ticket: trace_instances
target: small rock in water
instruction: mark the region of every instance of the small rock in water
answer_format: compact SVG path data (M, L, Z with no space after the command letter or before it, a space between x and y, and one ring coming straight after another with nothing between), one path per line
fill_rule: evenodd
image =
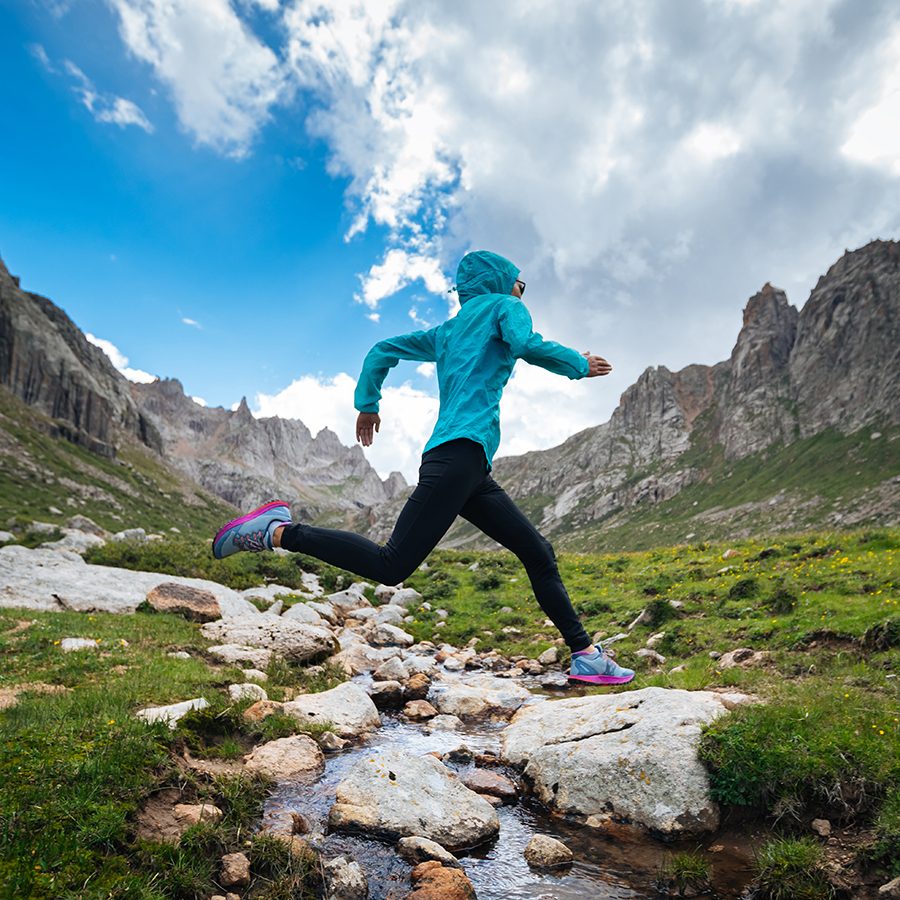
M409 676L406 668L401 660L397 657L392 657L377 667L373 673L374 680L387 681L405 682Z
M537 662L544 666L556 664L558 662L559 656L558 649L555 647L550 647L539 655L537 659Z
M462 671L465 666L458 658L450 656L443 663L445 669L449 671Z
M531 865L537 867L553 867L571 863L573 859L573 853L563 842L549 836L537 834L531 839L524 852L525 859Z
M432 718L438 715L438 711L426 700L414 700L406 703L403 709L403 714L408 718L412 720L423 720Z
M409 700L425 699L429 691L431 685L431 681L429 677L422 673L418 673L411 676L405 687L404 696Z
M343 856L339 856L323 863L323 868L328 900L365 900L368 896L368 884L365 874L357 861L349 860Z
M432 731L454 731L459 729L462 724L462 720L453 715L439 714L430 719L427 724L427 730Z
M514 800L517 795L516 785L508 778L498 773L476 768L461 775L460 779L465 786L479 794L488 794L504 800Z
M284 711L302 722L311 723L330 723L341 737L355 737L364 732L371 731L381 726L381 720L376 707L369 696L360 686L349 681L329 690L313 694L301 695L284 705Z
M415 888L411 893L407 895L406 900L476 900L476 894L473 885L462 869L443 866L438 861L428 861L418 865L410 875Z
M569 685L568 677L566 673L560 672L554 672L546 675L542 678L540 683L542 688L554 690L566 689Z
M250 859L243 853L237 852L224 855L222 859L222 869L220 875L220 883L227 887L244 887L250 883Z
M326 731L319 738L319 744L322 749L327 752L336 752L342 750L351 743L348 740L341 738L332 731Z
M99 646L97 641L93 639L79 638L63 638L60 643L60 649L66 653L83 650L98 650Z
M403 688L399 681L381 681L373 683L369 690L370 696L377 709L396 708L403 704Z
M403 858L412 863L416 864L431 860L435 860L442 865L460 869L460 864L456 857L435 841L419 836L402 838L398 843L398 852Z

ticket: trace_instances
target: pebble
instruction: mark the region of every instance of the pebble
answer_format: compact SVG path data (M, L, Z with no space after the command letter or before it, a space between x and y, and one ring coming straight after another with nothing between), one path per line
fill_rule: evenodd
M524 856L529 865L542 868L559 866L571 863L574 857L572 851L561 841L546 835L536 834L529 842L524 851Z

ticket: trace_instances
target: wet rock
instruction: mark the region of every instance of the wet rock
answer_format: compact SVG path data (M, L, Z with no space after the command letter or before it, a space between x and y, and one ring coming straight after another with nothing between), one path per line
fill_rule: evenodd
M463 725L462 720L456 716L450 715L439 714L429 720L426 727L430 731L454 731L459 729Z
M513 801L517 796L517 789L515 784L508 778L500 774L479 768L475 768L462 774L459 778L465 786L479 794L487 794L505 801Z
M175 582L164 582L151 590L146 597L146 601L151 607L159 612L173 613L193 621L208 622L220 618L221 610L218 600L211 592Z
M609 814L667 834L701 833L718 827L718 807L710 796L708 774L696 755L702 727L727 711L716 693L651 687L625 694L571 698L540 703L520 710L502 734L502 758L509 764L525 767L525 776L533 783L537 798L555 809L584 816Z
M235 644L225 644L210 646L207 651L210 656L224 663L237 665L250 664L261 669L268 667L272 656L272 651L264 649Z
M324 756L316 742L308 736L300 734L274 740L259 746L244 757L245 767L248 771L261 774L274 779L285 779L320 772L324 769Z
M337 752L349 745L349 741L340 737L330 730L322 734L318 740L320 748L326 752Z
M293 605L283 612L281 617L287 620L301 622L322 627L326 625L326 620L309 604L301 602Z
M461 869L441 865L437 860L418 864L411 874L414 890L406 896L406 900L475 900L476 896L474 888L468 877Z
M370 634L370 638L371 643L377 646L393 646L408 647L413 645L414 641L414 637L397 626L386 623L375 625L375 627Z
M415 721L419 721L429 719L437 715L438 711L427 700L414 700L406 703L403 709L403 714L408 718Z
M243 887L248 885L250 881L250 860L244 853L236 852L222 856L222 867L219 878L221 884L227 887Z
M573 853L564 843L547 835L535 834L529 842L524 851L525 860L533 867L546 868L564 865L571 863L573 859Z
M812 821L811 826L812 830L818 835L823 838L827 838L831 835L832 827L829 820L816 818Z
M151 724L160 721L166 722L173 729L179 719L192 710L197 710L205 708L209 705L205 698L200 697L173 704L157 707L146 708L136 711L136 716Z
M264 699L256 702L246 709L242 715L246 722L259 722L270 715L283 712L283 703Z
M326 886L326 900L365 900L368 896L368 882L362 869L355 860L349 860L342 856L323 862L323 873Z
M461 660L456 657L450 656L443 663L444 667L447 671L456 672L462 671L465 667L465 665Z
M91 650L95 651L99 649L98 640L83 638L63 638L60 642L60 651L67 653L84 650Z
M541 687L550 690L560 690L567 689L569 685L568 677L566 673L562 672L556 672L545 675L540 682Z
M537 658L537 662L544 666L552 665L557 663L559 659L559 654L558 650L555 646L549 648L541 653Z
M229 685L228 692L231 699L237 702L248 698L257 701L263 701L268 700L268 696L266 692L260 685L250 682L235 684Z
M431 860L436 861L442 865L454 868L460 868L460 864L456 857L436 842L420 836L404 837L399 841L397 846L399 854L410 863L417 864Z
M283 617L275 618L260 615L254 618L247 617L209 622L201 627L201 631L206 638L227 643L266 649L295 662L311 661L334 652L338 647L332 632L324 628L288 620Z
M337 734L342 737L355 737L363 733L380 727L381 721L376 707L365 691L357 685L347 682L327 691L300 696L284 705L285 713L293 716L302 722L330 723Z
M403 662L404 666L409 676L413 676L417 674L423 674L431 677L438 668L434 660L426 656L418 655L408 655Z
M373 671L373 678L377 680L388 681L404 682L408 679L409 675L406 668L399 657L393 657L383 663Z
M441 713L456 715L462 717L470 716L493 715L501 716L510 715L532 696L526 688L499 679L490 675L482 675L465 682L438 682L433 684L429 693L429 699Z
M404 695L406 699L411 700L425 699L430 691L431 685L431 681L429 677L424 674L419 673L411 676L405 686L404 691Z
M398 750L389 750L379 755L365 756L356 762L336 788L336 801L329 814L330 827L340 830L360 830L392 838L419 836L428 838L451 850L475 846L498 832L499 822L496 811L485 801L467 788L439 761L430 755L418 756Z
M406 609L420 605L423 599L422 595L417 591L411 588L402 588L394 593L391 598L391 604L400 606Z
M403 687L399 681L383 681L373 683L369 691L370 696L376 707L380 709L393 708L398 708L403 705Z

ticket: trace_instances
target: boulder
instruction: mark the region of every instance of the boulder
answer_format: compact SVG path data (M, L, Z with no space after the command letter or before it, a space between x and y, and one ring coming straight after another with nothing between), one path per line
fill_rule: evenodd
M318 626L323 627L328 624L324 618L309 603L299 602L291 606L282 613L281 617L290 621L295 621Z
M582 816L612 815L668 835L702 833L718 827L719 809L710 796L708 773L696 755L702 727L726 711L726 707L717 693L651 687L625 694L578 697L544 702L519 710L501 735L502 759L513 766L522 766L539 800L558 811Z
M404 666L409 676L421 674L431 677L437 669L437 665L433 659L427 656L415 655L409 655L404 660Z
M406 900L476 900L476 893L470 880L462 869L446 866L437 861L427 861L418 865L410 875L415 889L407 895Z
M68 550L82 555L91 549L105 545L106 541L100 537L74 529L64 529L63 537L55 541L43 543L40 549L58 550Z
M406 703L403 709L403 714L408 718L415 721L420 721L430 719L438 714L437 710L426 700L413 700Z
M218 602L223 618L260 616L259 611L235 591L215 582L85 563L79 554L63 550L29 549L20 545L0 547L0 606L53 611L63 610L132 613L144 602L149 592L162 583L177 583L210 592Z
M305 605L314 611L326 621L330 624L335 626L339 624L339 617L334 607L329 603L325 603L314 601L308 601Z
M490 804L468 789L438 760L430 755L418 756L399 750L390 750L382 753L366 754L353 765L336 788L336 801L329 814L330 827L340 830L358 830L392 839L417 836L428 838L451 850L474 846L495 835L500 828L497 813Z
M390 603L393 596L399 589L398 587L380 584L374 588L374 596L379 602L385 604Z
M431 685L431 681L429 677L423 674L414 674L409 679L404 688L404 695L407 700L412 700L425 699L430 691Z
M202 709L209 705L205 698L201 697L164 706L145 708L137 711L135 715L149 723L154 723L160 721L166 722L170 728L174 728L178 720L190 711Z
M399 708L403 703L403 688L399 681L381 681L373 683L369 690L369 694L376 707L380 709L391 708Z
M414 641L413 636L396 626L388 623L382 623L376 625L370 634L370 639L371 643L377 646L393 646L408 647L413 645Z
M457 681L435 682L431 687L428 698L441 713L456 715L460 717L489 715L504 716L510 715L522 706L531 696L530 692L523 687L490 675L481 675L466 681Z
M358 862L347 859L343 856L339 856L323 863L323 874L326 887L326 900L366 900L368 896L368 885L366 877Z
M277 655L295 662L305 662L312 661L332 653L338 646L331 632L325 628L289 620L258 615L239 619L220 620L204 624L201 629L205 637L212 640L270 650Z
M222 867L219 879L221 884L226 887L246 887L250 881L250 860L243 852L235 852L222 856Z
M570 864L574 858L572 851L561 841L546 835L535 834L529 842L524 851L525 860L532 866L542 868L547 868Z
M337 734L342 737L355 737L363 733L380 727L381 720L375 705L365 691L357 685L347 682L327 691L311 694L302 695L284 704L284 712L306 723L330 723Z
M349 741L339 737L333 731L326 731L319 737L318 742L321 749L326 752L337 752L349 745Z
M326 599L329 604L334 608L339 615L345 616L352 611L365 607L370 607L372 603L361 593L353 589L349 589L329 594Z
M208 622L221 618L221 609L215 595L208 591L175 582L164 582L152 589L146 596L147 603L158 612L167 612L177 614L193 621Z
M235 644L225 644L210 646L207 651L210 656L224 663L237 665L250 664L258 668L267 668L271 660L272 651L258 648Z
M430 860L434 860L445 866L453 868L460 868L460 864L456 857L436 842L420 836L401 838L397 846L399 854L410 863L417 864Z
M281 780L302 775L317 774L324 770L324 756L316 742L308 736L300 734L270 741L257 747L249 754L244 757L245 767L248 771L261 774L271 778Z
M137 527L135 528L127 529L117 532L111 536L111 540L118 542L128 541L143 542L147 540L147 534L144 528Z
M80 638L63 638L60 642L60 647L61 651L67 653L76 651L87 650L95 651L99 649L99 645L96 639Z
M438 731L454 731L459 729L463 725L462 720L456 716L440 714L430 719L426 724L426 728L429 732Z

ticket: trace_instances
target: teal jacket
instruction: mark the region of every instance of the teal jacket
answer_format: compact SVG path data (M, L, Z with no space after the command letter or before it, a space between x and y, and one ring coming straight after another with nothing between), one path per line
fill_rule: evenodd
M589 363L580 353L533 332L531 315L522 301L510 294L520 270L507 259L487 251L475 251L464 256L457 270L456 285L461 306L456 316L427 331L417 331L380 341L367 353L355 392L354 405L359 412L378 413L382 385L389 370L402 359L435 362L440 396L439 418L423 452L451 439L465 437L480 443L484 447L487 472L492 468L492 460L500 442L499 400L518 358L575 380L587 376Z

